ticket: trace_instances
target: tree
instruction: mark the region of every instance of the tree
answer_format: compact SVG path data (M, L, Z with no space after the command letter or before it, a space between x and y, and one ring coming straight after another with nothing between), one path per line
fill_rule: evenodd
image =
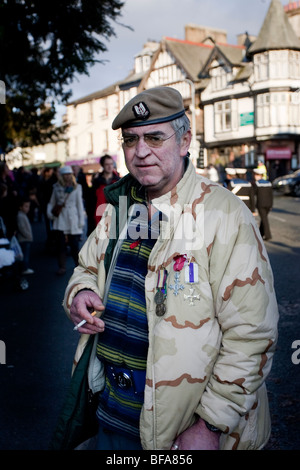
M0 0L0 79L5 83L6 97L6 104L0 104L0 148L5 152L16 146L26 147L43 143L59 134L62 129L57 129L53 123L57 104L65 104L72 94L69 88L76 73L88 75L89 67L102 60L96 59L97 54L108 50L103 41L116 35L110 21L116 21L125 2L114 0Z

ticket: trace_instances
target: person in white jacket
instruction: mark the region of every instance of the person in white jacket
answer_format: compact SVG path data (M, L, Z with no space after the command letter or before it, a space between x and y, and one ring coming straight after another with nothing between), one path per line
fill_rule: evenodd
M47 216L52 222L52 228L55 234L58 264L59 268L57 274L61 275L65 274L66 270L67 247L70 246L70 252L75 264L78 265L78 255L80 244L80 239L83 232L85 221L85 215L82 194L82 189L81 185L77 183L71 167L66 165L60 169L57 183L54 184L51 197L47 207Z
M33 274L34 270L30 266L30 255L31 245L33 241L33 234L31 224L29 219L27 215L30 209L30 200L24 199L20 202L17 218L17 238L20 244L23 254L23 269L22 274L26 275L29 274Z

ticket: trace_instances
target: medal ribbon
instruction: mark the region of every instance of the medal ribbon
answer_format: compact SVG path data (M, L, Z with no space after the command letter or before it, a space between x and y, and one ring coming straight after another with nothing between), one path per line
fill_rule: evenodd
M158 273L157 288L158 289L164 290L166 285L167 274L168 274L166 270L164 269L160 269Z
M189 265L189 281L190 283L194 283L194 265L195 264L191 263Z

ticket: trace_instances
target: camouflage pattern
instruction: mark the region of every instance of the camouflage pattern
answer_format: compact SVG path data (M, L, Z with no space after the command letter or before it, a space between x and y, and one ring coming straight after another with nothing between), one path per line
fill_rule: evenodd
M145 285L145 291L149 331L149 344L144 405L141 413L140 432L143 448L149 450L169 450L176 436L192 425L197 415L223 430L220 442L220 449L261 449L269 439L271 427L265 381L270 371L277 338L278 312L272 273L266 250L251 212L241 200L226 189L197 174L190 163L183 178L172 191L153 201L154 206L161 210L165 208L166 217L165 226L150 255ZM67 314L75 293L85 287L93 290L103 297L105 285L104 258L111 226L114 221L113 207L109 205L101 221L80 252L79 265L75 270L66 290L64 305ZM192 285L185 283L184 268L179 273L179 282L183 287L176 292L171 287L175 283L174 258L179 255L184 255L198 266L198 282ZM167 282L166 313L161 318L156 315L154 298L156 291L158 272L163 266L168 272ZM79 358L88 336L82 334L74 361ZM101 378L99 387L103 386L103 374L97 373Z

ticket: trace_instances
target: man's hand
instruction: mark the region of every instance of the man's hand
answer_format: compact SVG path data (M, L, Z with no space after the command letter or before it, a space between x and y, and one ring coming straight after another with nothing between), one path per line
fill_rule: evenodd
M219 441L221 433L208 430L204 421L200 417L199 420L192 426L178 436L175 440L170 450L219 450Z
M82 320L86 320L86 323L81 327L77 330L81 333L92 334L100 333L104 331L105 323L100 319L95 316L91 316L91 312L95 310L98 311L102 311L105 309L99 296L94 292L90 290L83 290L78 293L74 298L71 305L70 312L70 316L75 325L79 324Z

